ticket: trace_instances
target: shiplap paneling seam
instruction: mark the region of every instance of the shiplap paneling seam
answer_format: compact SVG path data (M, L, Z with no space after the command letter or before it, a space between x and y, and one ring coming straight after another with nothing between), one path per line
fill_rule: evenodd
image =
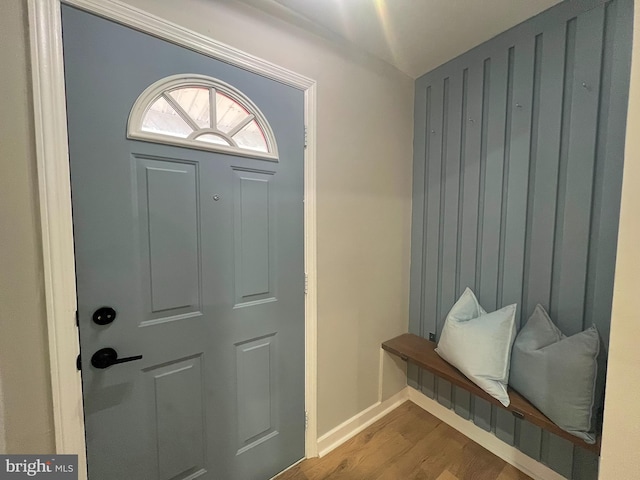
M425 143L424 162L425 166L424 171L424 180L425 190L428 185L429 179L429 158L431 146L431 100L432 86L426 87L426 104L425 113L426 119L425 130L422 134L425 138ZM428 212L428 196L425 192L423 204L423 232L421 250L422 248L421 267L421 284L423 287L426 283L426 277L427 273L424 264L424 260L427 254L426 249L426 228L428 224L427 220ZM424 321L426 313L424 288L420 290L420 315L422 331L422 337L428 336L428 332L425 331L425 323Z
M428 86L426 90L425 115L425 131L420 133L424 138L424 153L423 157L424 167L424 185L425 189L423 201L422 236L422 242L421 246L422 254L419 262L421 271L421 285L419 297L420 305L420 322L421 336L428 337L425 319L426 314L424 285L426 284L426 278L427 272L424 263L427 254L426 235L428 208L428 197L426 190L428 186L429 176L429 154L431 146L431 99L432 87ZM425 373L422 369L418 369L418 380L421 390L424 382Z
M476 295L482 296L482 288L483 272L482 267L485 214L486 185L489 131L490 106L493 99L491 92L492 83L491 78L493 68L491 56L484 60L483 67L483 83L482 106L481 134L479 188L478 205L478 213L476 245L476 274L475 289ZM473 401L473 413L472 418L474 423L481 428L487 430L491 429L490 419L491 413L491 405L487 402L472 395ZM488 412L489 420L486 419Z
M465 68L462 73L462 77L460 133L459 178L458 181L458 199L457 228L458 234L456 240L456 256L455 279L455 289L456 295L462 294L461 287L461 256L463 220L465 183L464 176L466 161L466 147L467 125L469 121L467 104L468 100L468 68Z
M427 89L426 122L424 135L425 137L425 184L423 237L423 255L421 260L423 273L423 280L421 292L422 309L421 316L423 335L426 338L429 334L426 294L427 277L432 273L427 268L426 263L429 257L428 252L428 244L429 210L431 207L429 199L429 194L430 176L433 142L434 138L432 134L433 126L433 105L434 87L430 85ZM420 383L422 392L434 398L435 394L435 378L431 373L420 370Z
M529 166L531 154L531 142L535 64L535 37L531 36L518 43L515 48L513 83L513 117L510 135L507 199L505 203L506 213L504 228L505 234L502 288L502 298L498 305L518 304L516 315L516 328L521 326L522 308L521 300L523 285L523 274L525 258L526 217L529 180ZM503 431L509 441L513 441L514 432L513 419L502 418L508 424L508 431Z
M446 190L446 164L448 149L448 136L449 122L448 124L450 98L449 97L449 76L443 80L443 99L441 115L441 119L442 125L440 135L441 148L440 155L440 198L438 222L438 246L437 250L438 254L436 276L437 274L436 315L436 334L439 339L441 319L442 295L443 265L444 229Z
M474 289L477 295L479 293L481 277L482 242L484 215L485 182L486 174L487 142L487 127L489 110L491 59L487 58L484 62L483 67L483 84L481 130L480 163L478 211L476 246L476 263L475 282Z
M603 138L601 134L601 129L606 127L606 121L608 118L608 109L605 110L607 104L602 100L608 87L606 84L606 76L609 69L606 69L608 41L610 37L610 33L607 28L610 15L610 8L612 8L613 3L608 3L604 8L603 24L602 29L603 33L602 38L600 61L601 62L600 75L599 90L598 94L597 119L594 154L591 191L592 191L590 210L589 227L589 240L592 240L592 233L598 223L597 208L597 197L599 181L598 170L600 164L597 160ZM585 274L587 281L583 303L582 330L591 326L587 321L589 316L588 306L590 298L589 292L590 288L589 282L591 270L591 266L592 250L597 250L596 246L597 242L587 241L587 257L586 270ZM602 114L606 111L607 115Z
M539 34L535 37L534 60L534 71L532 95L531 100L532 104L531 113L531 136L530 138L528 186L526 212L524 256L525 261L523 271L521 298L520 306L521 314L521 326L523 325L532 307L528 303L529 274L531 266L531 258L529 254L531 246L532 216L533 208L533 199L535 196L536 165L538 156L538 138L540 115L540 98L541 76L543 43L544 39L543 34Z
M568 155L571 120L574 73L575 39L577 18L567 21L565 46L564 79L561 128L560 133L560 146L558 174L556 196L556 207L554 233L554 246L552 252L552 269L551 273L549 311L552 316L556 317L559 292L556 287L559 281L562 250L563 225L564 221L564 206L566 190L567 159Z
M449 123L448 125L449 105L450 101L449 94L449 77L446 77L442 82L443 93L442 109L440 113L441 129L439 133L440 139L440 182L438 218L437 262L436 279L435 318L435 331L438 338L440 334L443 279L443 259L444 237L444 226L446 203L446 187L448 136ZM451 401L451 386L444 379L435 378L435 392L437 400L446 407L450 407Z
M514 76L514 57L515 47L511 46L508 51L507 70L507 83L505 117L504 142L502 177L502 188L501 211L498 262L498 271L496 295L496 306L502 305L503 295L504 264L505 258L505 246L506 228L507 207L509 183L509 171L511 159L511 136L513 117L514 102L514 90L513 86Z

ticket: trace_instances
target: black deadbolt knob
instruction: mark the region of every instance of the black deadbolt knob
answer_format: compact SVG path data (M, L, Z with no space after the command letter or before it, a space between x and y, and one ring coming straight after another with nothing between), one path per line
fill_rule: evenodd
M92 318L95 323L99 325L106 325L111 323L115 320L116 316L116 311L111 307L106 306L100 308L95 311Z

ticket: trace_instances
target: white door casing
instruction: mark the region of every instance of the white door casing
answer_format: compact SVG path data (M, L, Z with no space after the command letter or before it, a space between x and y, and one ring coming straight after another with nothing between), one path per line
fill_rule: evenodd
M304 195L305 266L307 295L305 301L305 402L308 421L305 439L305 452L307 457L317 456L317 382L316 195L315 182L316 85L315 81L116 0L29 0L29 14L36 150L43 251L48 335L56 453L79 454L79 479L86 479L85 441L80 373L76 370L76 358L79 352L78 338L75 320L76 294L66 117L60 5L65 3L209 56L300 89L304 91L304 110L307 139L305 154Z

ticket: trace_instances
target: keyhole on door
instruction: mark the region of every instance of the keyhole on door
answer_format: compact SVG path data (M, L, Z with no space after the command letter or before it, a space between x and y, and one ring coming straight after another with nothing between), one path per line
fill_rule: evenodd
M216 201L220 200L221 196L220 198L220 195L216 194L214 195L212 196L214 197L212 197L214 201Z

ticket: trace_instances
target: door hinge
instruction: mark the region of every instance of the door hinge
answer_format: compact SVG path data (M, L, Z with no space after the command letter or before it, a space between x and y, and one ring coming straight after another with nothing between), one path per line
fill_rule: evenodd
M77 327L79 327L79 315L78 310L76 310L75 315L75 322Z
M309 412L305 411L305 431L307 430L308 426L308 413Z
M304 127L304 148L306 149L308 145L308 129L306 125Z
M81 371L81 356L80 353L77 357L76 362L76 367L78 371Z
M308 292L308 275L309 274L305 273L304 278L304 293L307 294Z

